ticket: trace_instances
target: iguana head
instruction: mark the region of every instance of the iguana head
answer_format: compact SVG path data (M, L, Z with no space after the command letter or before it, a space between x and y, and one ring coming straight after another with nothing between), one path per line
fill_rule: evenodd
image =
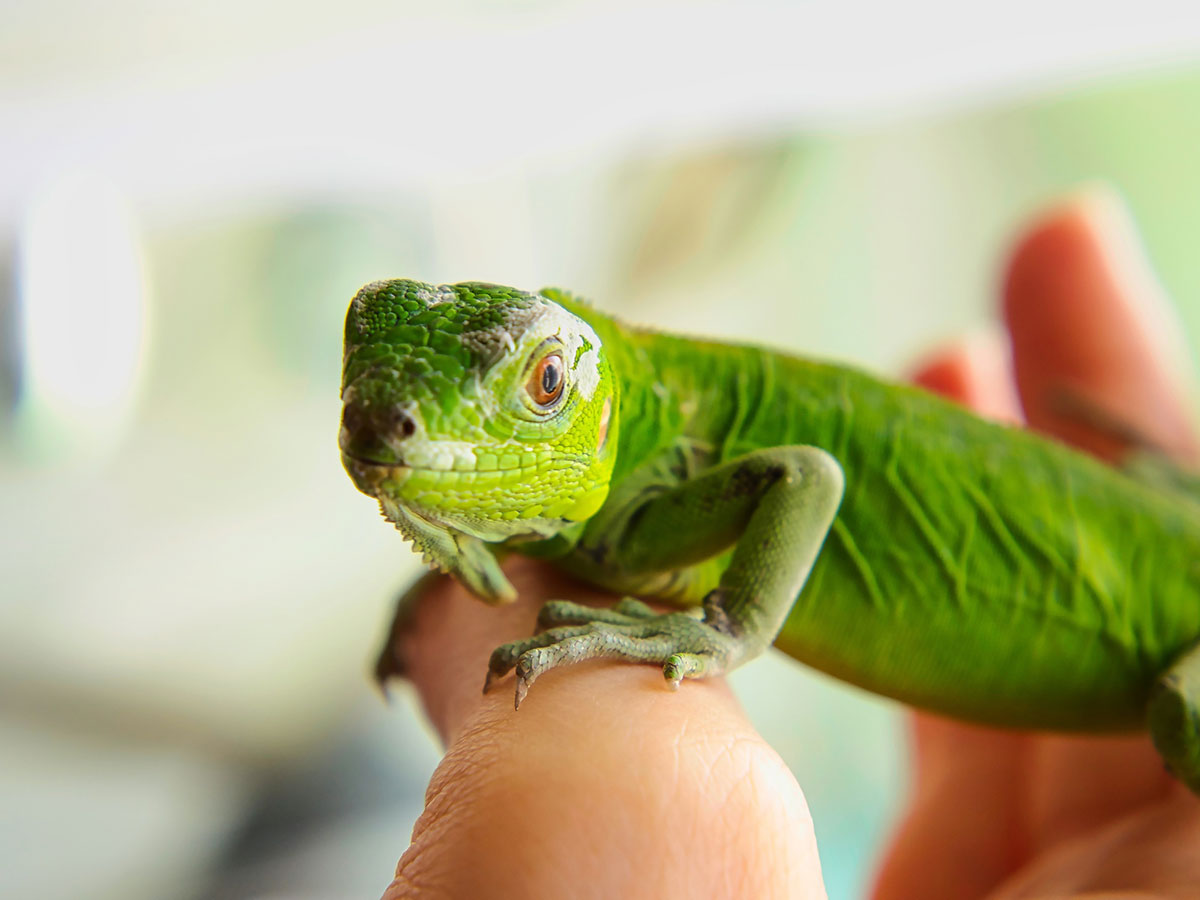
M477 542L497 542L520 537L548 537L596 512L606 496L615 456L616 387L599 338L588 324L545 296L478 282L436 286L404 279L367 284L353 299L345 321L340 446L344 466L359 489L379 500L383 514L413 541L431 563L455 572L486 599L506 599L510 589L499 573L461 570L495 563Z

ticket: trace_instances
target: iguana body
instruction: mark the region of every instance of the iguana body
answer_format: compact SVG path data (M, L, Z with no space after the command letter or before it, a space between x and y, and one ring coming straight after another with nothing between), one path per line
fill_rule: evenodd
M1200 503L1021 430L988 423L924 391L881 382L861 373L750 347L699 341L630 328L557 291L534 295L478 283L439 288L394 280L368 285L355 299L347 318L341 447L348 472L434 564L452 572L485 601L512 599L489 544L545 557L592 582L620 592L702 606L704 618L686 612L658 615L631 599L606 612L555 601L540 618L550 631L497 649L489 674L518 671L518 702L535 678L550 667L600 655L661 664L670 682L727 671L773 643L802 662L875 692L957 717L1004 726L1093 731L1149 728L1169 765L1194 791L1200 786Z

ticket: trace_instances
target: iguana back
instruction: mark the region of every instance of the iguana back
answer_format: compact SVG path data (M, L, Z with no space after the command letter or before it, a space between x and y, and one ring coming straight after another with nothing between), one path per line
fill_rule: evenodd
M923 390L885 383L853 369L805 360L753 347L706 342L626 328L586 307L575 309L617 350L612 362L621 386L623 424L616 475L625 478L682 439L709 450L709 465L759 448L801 444L821 447L838 460L846 476L843 502L816 564L775 645L807 664L878 693L946 713L1010 726L1096 729L1141 727L1149 688L1170 662L1200 637L1200 507L1019 428L989 423Z

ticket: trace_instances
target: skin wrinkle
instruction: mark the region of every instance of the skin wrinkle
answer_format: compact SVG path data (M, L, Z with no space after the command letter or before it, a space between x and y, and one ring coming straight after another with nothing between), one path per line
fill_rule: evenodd
M854 540L850 531L843 521L836 519L830 532L831 536L836 537L842 545L860 577L873 606L878 610L886 610L886 603L867 558L862 554Z
M750 395L749 374L741 367L734 371L730 394L732 401L733 417L724 437L720 450L720 460L734 459L738 454L736 447L745 431L745 425L748 415L752 417L755 401Z
M1139 663L1143 666L1147 666L1152 659L1161 658L1163 652L1158 636L1165 631L1162 621L1156 619L1145 622L1142 627L1137 629L1133 632L1134 642L1133 646L1139 656ZM1139 547L1134 551L1139 557L1142 553ZM1132 588L1138 590L1143 590L1140 586Z
M1075 535L1073 563L1074 576L1073 585L1086 584L1090 589L1095 604L1092 608L1098 613L1104 626L1103 631L1122 641L1127 649L1133 651L1135 647L1131 630L1132 623L1128 613L1122 620L1113 593L1098 581L1099 571L1095 562L1090 566L1083 566L1085 554L1081 530L1083 521L1076 513L1076 491L1072 485L1062 492ZM1071 597L1076 603L1084 596L1077 593ZM1120 585L1119 590L1130 591L1131 585Z
M715 783L726 784L722 797L714 802L715 817L727 833L740 835L753 832L755 821L766 808L778 807L779 799L777 792L768 790L761 777L762 772L782 768L781 762L770 748L754 740L742 738L720 746L711 766ZM719 896L740 897L762 896L759 873L768 872L779 866L787 866L791 860L772 834L772 839L751 843L749 854L739 854L739 865L725 869L727 892ZM772 756L770 760L760 759L764 755Z
M1011 562L1015 567L1019 566L1025 561L1025 557L1016 537L1008 527L994 507L984 491L976 485L966 484L966 491L976 505L976 509L982 513L982 519L989 528L998 546L1002 547L1008 554Z
M1015 528L1008 530L1023 549L1019 552L1023 554L1022 561L1032 555L1040 558L1031 565L1036 569L1044 567L1052 568L1061 575L1069 575L1077 568L1078 556L1078 544L1076 544L1077 551L1075 555L1076 562L1075 566L1054 554L1053 549L1045 540L1040 539L1035 535L1024 533L1019 522L1014 522ZM1060 487L1063 493L1068 493L1073 489L1069 485ZM1051 510L1047 512L1053 513L1058 511ZM1059 495L1056 490L1054 496Z
M1046 620L1091 632L1097 630L1116 647L1126 649L1130 648L1128 631L1113 619L1104 617L1105 607L1101 604L1100 628L1095 621L1082 622L1073 611L1062 609L1060 605L1044 601L1027 603L1022 592L996 598L1001 602L1021 607L1025 612L1038 615ZM1076 552L1073 565L1051 554L1045 542L1006 529L1004 533L1042 555L1041 561L1030 564L1035 568L1044 563L1053 566L1063 572L1076 572L1080 567L1082 555ZM983 596L987 591L987 585L978 584L973 586L977 597ZM985 521L998 528L1003 527L998 515L995 522L990 516L984 516ZM968 490L974 499L981 499L982 493L973 486L968 486ZM1101 586L1093 584L1093 590L1099 595L1103 594ZM989 501L983 500L984 504L990 505Z
M958 563L959 571L964 572L968 570L969 562L977 540L979 540L977 525L979 517L974 515L966 522L961 535L961 549L958 555Z
M1072 601L1075 608L1079 609L1081 593L1084 583L1092 581L1083 564L1083 538L1082 525L1075 500L1075 490L1068 489L1062 492L1061 496L1067 512L1066 518L1070 526L1072 535L1072 545L1076 550L1073 559L1074 564L1071 574ZM1111 616L1113 604L1104 602L1107 596L1100 585L1092 583L1091 586L1103 611L1107 611Z
M1019 606L1029 613L1035 613L1047 620L1090 631L1097 630L1117 648L1127 650L1133 647L1128 627L1116 619L1111 606L1103 600L1108 595L1101 585L1092 582L1091 587L1097 599L1100 627L1094 622L1079 621L1077 610L1062 610L1059 605L1046 601L1026 603L1022 591L996 598L1001 602ZM1030 564L1035 568L1041 564L1051 565L1064 572L1080 573L1083 557L1078 536L1075 541L1076 551L1070 563L1051 554L1044 541L1006 529L1002 520L993 510L993 515L985 515L984 520L995 529L998 538L1002 534L1041 555L1040 561ZM968 492L982 509L991 509L990 502L978 487L967 485ZM1062 492L1073 510L1074 491L1068 489ZM987 585L974 585L976 596L983 596ZM1014 562L1018 563L1024 559L1018 546ZM1078 535L1078 520L1071 523ZM1008 541L1000 541L1001 546L1009 547ZM1085 573L1083 579L1090 581L1089 575Z
M902 504L905 510L917 526L917 530L941 567L945 576L950 583L956 586L956 590L949 592L961 607L965 608L970 598L962 594L961 590L964 580L951 550L945 543L938 528L931 522L918 496L908 489L904 479L894 466L888 466L885 470L886 481Z
M774 401L776 390L775 385L778 367L775 358L769 354L761 354L761 365L755 369L756 378L752 384L756 391L755 396L747 398L749 412L742 427L742 434L752 434L758 432L760 419L765 423L779 404Z

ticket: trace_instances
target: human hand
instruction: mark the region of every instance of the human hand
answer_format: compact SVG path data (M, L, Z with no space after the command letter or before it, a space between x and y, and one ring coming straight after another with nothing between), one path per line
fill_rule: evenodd
M565 597L583 602L611 602L616 598L567 580L544 564L514 557L504 568L522 598L511 607L489 609L448 579L438 582L419 603L410 628L400 637L407 671L448 750L428 788L426 806L385 897L589 898L690 897L824 897L816 845L807 805L793 775L750 725L722 678L690 683L677 693L668 690L658 667L594 661L547 673L515 714L510 678L485 695L479 694L490 653L499 643L532 633L538 608L546 599Z
M1098 738L1001 732L916 713L914 787L907 814L892 843L877 883L876 900L959 898L1200 897L1200 802L1167 775L1147 736ZM1062 391L1076 393L1179 459L1195 461L1197 443L1185 410L1181 354L1168 307L1159 295L1121 206L1106 194L1091 194L1067 203L1036 222L1019 242L1007 271L1004 312L1012 347L1016 392L997 348L959 346L927 365L916 380L996 418L1018 419L1017 393L1029 426L1111 460L1126 450L1119 438L1062 412Z

